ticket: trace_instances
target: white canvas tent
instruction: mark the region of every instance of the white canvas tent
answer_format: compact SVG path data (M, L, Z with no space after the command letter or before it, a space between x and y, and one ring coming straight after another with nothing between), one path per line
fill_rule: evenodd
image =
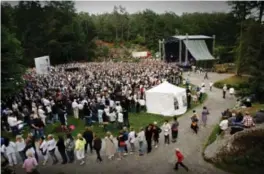
M184 88L178 87L171 84L165 81L161 84L147 91L146 92L146 102L147 112L149 113L158 114L166 116L172 116L184 114L187 110L187 106L186 89Z

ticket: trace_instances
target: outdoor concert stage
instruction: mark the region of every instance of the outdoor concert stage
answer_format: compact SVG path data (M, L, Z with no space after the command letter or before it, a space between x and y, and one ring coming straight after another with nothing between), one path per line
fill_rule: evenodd
M214 43L215 37L211 37L202 35L180 35L176 36L172 36L166 39L165 38L164 46L165 60L168 62L177 62L182 66L186 66L192 64L194 64L199 61L209 61L214 60L216 59L212 56L214 47Z

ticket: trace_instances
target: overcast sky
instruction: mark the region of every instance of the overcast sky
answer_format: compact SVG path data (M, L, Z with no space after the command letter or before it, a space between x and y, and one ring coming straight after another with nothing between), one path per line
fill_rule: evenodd
M76 7L77 11L82 11L92 13L94 14L108 12L112 12L115 5L121 5L126 8L129 13L133 13L147 9L147 8L152 10L158 13L162 13L168 11L172 11L179 15L180 15L185 12L191 13L194 12L228 12L229 8L226 2L224 1L205 1L201 2L197 1L133 1L98 1L76 1Z
M167 11L171 11L176 13L176 14L180 15L185 12L191 13L194 12L228 12L229 8L226 2L224 1L169 1L75 1L75 6L78 12L88 12L94 14L108 12L112 12L115 5L121 5L126 8L129 13L133 13L147 9L147 8L152 10L158 13L162 13ZM18 2L9 2L13 5L16 5Z

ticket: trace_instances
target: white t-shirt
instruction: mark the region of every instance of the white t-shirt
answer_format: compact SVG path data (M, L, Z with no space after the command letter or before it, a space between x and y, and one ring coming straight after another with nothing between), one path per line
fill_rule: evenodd
M72 107L73 109L78 108L78 103L74 101L72 104Z
M8 121L9 126L12 127L17 125L18 124L17 119L18 118L9 116L7 121Z
M123 123L124 119L123 118L123 114L122 113L118 113L118 121L119 123Z
M78 103L78 108L79 110L83 110L83 106L84 107L81 103L79 105Z
M234 94L235 90L234 92L234 88L230 88L229 91L230 94Z
M171 126L168 122L167 124L164 123L163 127L164 135L169 135L169 132L171 128Z
M142 131L138 133L138 138L137 136L138 140L138 141L143 142L145 139L145 133L146 132Z
M139 103L141 106L145 106L145 100L141 99L140 98Z
M119 104L119 106L116 106L116 109L118 113L121 113L122 112L122 108Z
M49 140L47 142L48 147L48 151L50 151L54 149L55 147L56 149L56 141L53 139Z
M7 147L4 145L2 145L2 151L7 155L12 154L10 153L15 153L16 151L16 144L15 143L10 141L8 146Z
M18 152L23 151L25 147L25 143L23 139L21 142L17 141L16 142L16 147Z
M226 130L228 127L228 120L226 119L224 120L222 120L219 125L221 129L222 130Z
M136 135L135 131L131 131L128 135L128 139L130 143L134 143L136 139L135 135Z

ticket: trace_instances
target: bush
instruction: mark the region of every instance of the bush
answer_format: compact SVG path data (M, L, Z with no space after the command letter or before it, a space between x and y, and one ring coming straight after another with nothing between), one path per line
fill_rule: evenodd
M224 85L225 84L226 84L228 88L232 87L236 90L244 89L249 88L249 84L248 83L249 77L245 76L232 76L232 77L222 80L218 81L214 83L214 87L222 89Z

